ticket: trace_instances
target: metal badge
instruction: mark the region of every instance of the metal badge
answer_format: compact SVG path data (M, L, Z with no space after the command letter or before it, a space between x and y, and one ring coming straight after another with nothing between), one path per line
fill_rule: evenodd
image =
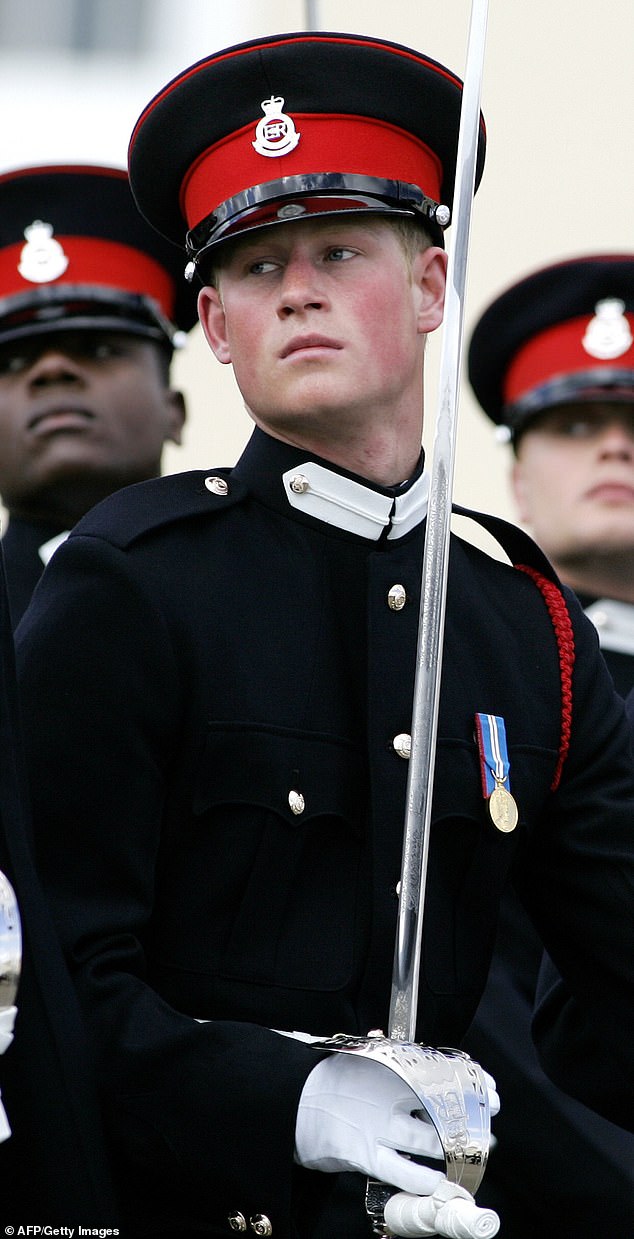
M283 111L284 101L282 97L271 96L260 104L265 115L259 122L256 128L256 137L252 144L257 153L267 157L283 156L291 152L298 144L301 134L296 131L292 118Z
M476 737L479 748L482 789L491 819L496 828L504 833L512 833L518 822L518 808L510 789L509 776L510 768L504 719L498 716L479 712L475 717L476 725Z
M589 355L600 360L616 359L626 353L632 345L633 339L628 320L625 315L625 303L619 299L613 298L599 301L595 307L595 315L589 322L582 340L582 346Z
M504 833L511 833L515 828L518 821L518 811L516 802L510 792L500 783L494 788L488 799L488 807L491 818L497 829Z
M18 266L19 273L26 280L33 283L42 283L51 282L63 274L67 269L69 260L60 243L53 238L53 226L40 220L36 220L23 231L27 243L22 249Z

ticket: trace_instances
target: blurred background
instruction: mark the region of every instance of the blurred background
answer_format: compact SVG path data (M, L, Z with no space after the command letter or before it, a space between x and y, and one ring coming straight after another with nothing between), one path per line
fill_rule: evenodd
M634 165L630 146L634 108L631 64L634 50L634 5L631 0L606 0L592 6L569 0L491 0L482 101L488 132L487 164L474 207L465 332L498 292L534 267L585 252L629 251L633 249ZM32 163L85 162L126 163L128 141L136 119L152 96L184 67L223 47L264 34L303 29L339 30L386 37L419 49L464 75L470 0L297 0L0 0L0 171ZM190 413L184 449L167 448L166 470L232 464L251 430L229 368L220 366L209 353L198 327L175 365L175 379L187 395ZM508 446L499 444L464 380L461 397L455 499L471 507L515 517L507 482ZM429 341L425 445L432 446L440 336Z

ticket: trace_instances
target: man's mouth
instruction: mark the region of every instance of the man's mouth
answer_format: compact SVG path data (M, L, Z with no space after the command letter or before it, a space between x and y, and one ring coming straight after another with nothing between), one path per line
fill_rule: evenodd
M623 481L607 480L591 488L587 493L587 498L600 502L618 504L634 504L634 485Z
M299 352L304 352L317 351L322 349L335 350L339 350L343 347L339 342L330 338L315 334L306 334L308 335L295 337L281 350L280 357L282 360L290 356Z
M83 429L89 421L94 420L94 414L88 409L82 406L74 406L67 404L60 404L53 407L39 410L30 417L27 424L27 429L30 433L41 434L55 433L57 431Z

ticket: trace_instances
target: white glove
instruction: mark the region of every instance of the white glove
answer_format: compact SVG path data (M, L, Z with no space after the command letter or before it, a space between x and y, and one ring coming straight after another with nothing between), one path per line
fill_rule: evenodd
M318 1062L307 1078L300 1100L297 1118L295 1160L306 1168L328 1172L357 1171L416 1195L429 1195L444 1178L443 1173L409 1160L407 1154L439 1159L444 1166L444 1153L434 1127L421 1110L421 1103L414 1093L391 1069L376 1061L335 1053Z
M0 1055L4 1053L10 1045L13 1039L13 1030L17 1008L13 1006L0 1011ZM0 1098L0 1142L5 1141L11 1134L11 1130L4 1107Z

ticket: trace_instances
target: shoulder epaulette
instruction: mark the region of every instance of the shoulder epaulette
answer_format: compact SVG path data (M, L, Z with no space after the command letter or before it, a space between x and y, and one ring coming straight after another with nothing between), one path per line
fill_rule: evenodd
M122 488L95 506L73 529L71 536L100 537L123 549L151 531L175 522L195 516L204 516L221 511L243 499L247 492L244 484L232 475L231 469L189 471L170 475Z

